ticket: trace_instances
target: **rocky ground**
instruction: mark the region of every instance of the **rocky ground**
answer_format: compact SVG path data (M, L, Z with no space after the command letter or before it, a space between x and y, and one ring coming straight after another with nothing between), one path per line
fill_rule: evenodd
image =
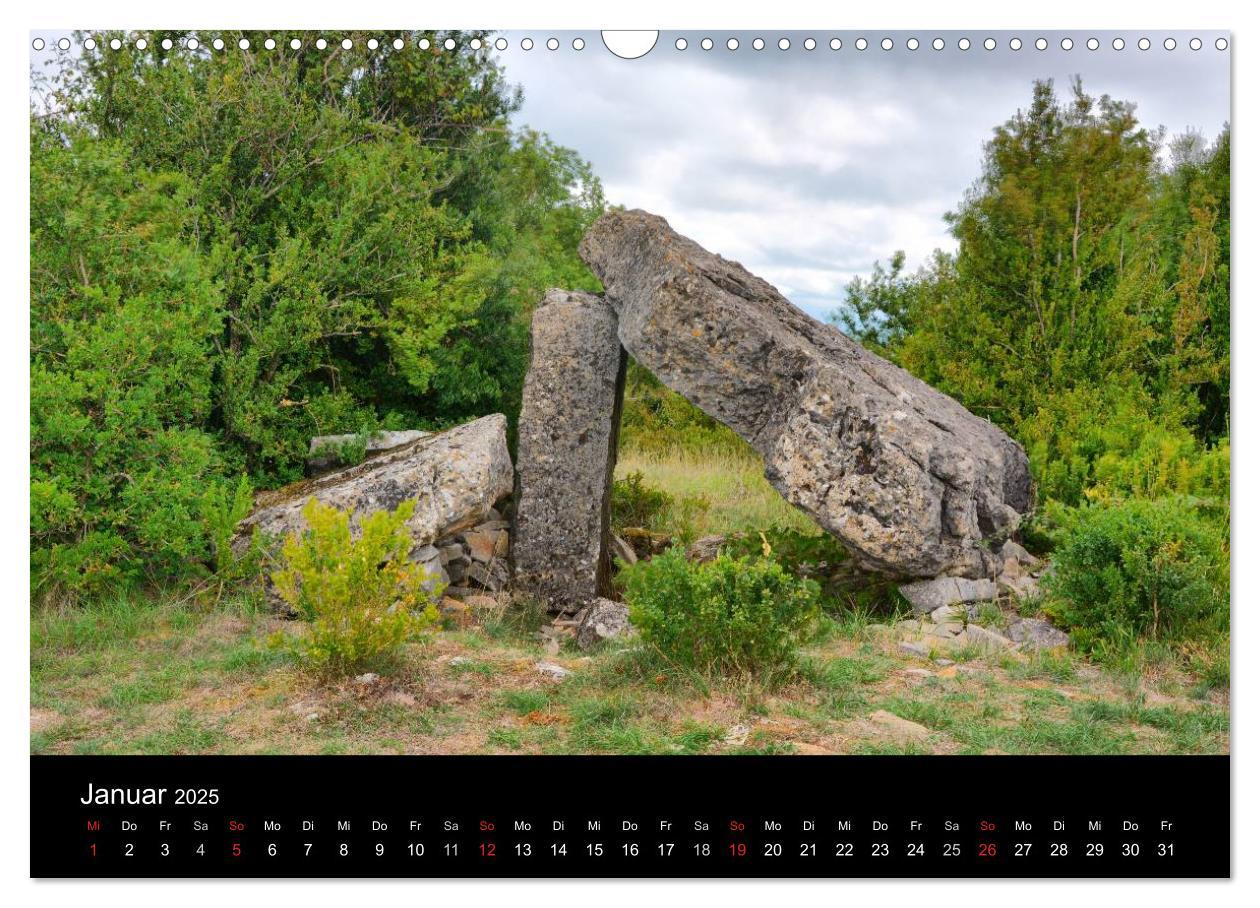
M1217 753L1228 751L1228 689L1212 687L1168 665L1148 664L1140 674L1105 670L1059 650L1032 652L927 633L931 615L911 627L853 612L830 618L817 640L803 652L798 680L772 692L733 682L715 684L674 671L632 640L616 639L585 652L577 647L572 631L535 611L514 609L484 593L447 612L444 629L423 645L411 645L395 663L337 684L323 685L300 672L267 638L301 632L301 624L229 605L206 611L175 603L114 603L63 614L44 612L32 616L31 748L36 753L1057 753ZM996 633L1011 617L979 611L966 625Z

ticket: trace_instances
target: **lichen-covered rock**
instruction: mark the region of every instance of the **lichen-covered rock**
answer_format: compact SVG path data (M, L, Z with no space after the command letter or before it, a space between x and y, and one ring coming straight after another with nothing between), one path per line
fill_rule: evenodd
M576 632L576 641L579 647L586 649L602 641L627 634L631 628L628 613L628 606L624 603L597 597L586 610Z
M608 550L611 481L626 357L617 338L615 315L602 297L586 293L549 290L533 316L530 366L526 376L519 427L517 504L511 543L517 588L537 595L554 611L573 612L610 590L611 565Z
M686 555L689 560L701 563L711 562L717 558L727 540L725 535L715 534L700 537L687 547Z
M904 584L898 588L903 597L907 599L916 614L930 614L946 606L995 599L999 589L994 581L987 579L975 580L957 577L939 577L933 579Z
M1022 649L1034 650L1053 649L1067 646L1071 640L1066 633L1043 620L1031 618L1024 618L1013 621L1006 631L1007 636L1020 645Z
M416 550L439 568L443 567L436 549L429 553L428 543L480 523L491 514L495 502L511 494L513 482L512 467L506 441L506 420L502 414L492 414L446 431L423 437L352 467L257 496L254 512L240 524L234 546L245 546L251 533L260 532L278 538L306 528L301 511L311 498L352 513L352 529L362 516L380 510L393 510L405 500L415 500L415 510L408 524Z
M777 490L845 544L863 567L903 577L992 576L1002 564L994 550L1033 505L1033 487L1024 450L1002 431L903 370L874 355L837 330L808 318L768 283L673 231L662 218L640 211L611 211L599 219L581 241L579 252L605 284L605 296L616 312L621 345L663 382L746 439L764 458L767 478Z

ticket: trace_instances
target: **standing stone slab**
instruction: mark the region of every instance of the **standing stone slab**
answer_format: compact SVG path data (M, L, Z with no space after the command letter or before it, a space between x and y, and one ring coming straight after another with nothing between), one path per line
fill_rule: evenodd
M345 469L257 496L253 513L238 525L234 546L243 545L255 530L279 538L307 527L301 511L311 498L352 512L352 528L360 518L377 510L392 510L408 498L416 501L415 509L408 523L415 546L422 547L440 538L480 523L492 513L495 502L511 494L513 486L512 466L506 442L506 418L501 414L492 414L440 433L429 435Z
M807 317L768 283L673 231L662 218L640 211L614 211L601 216L582 240L579 252L604 283L624 348L664 383L737 432L762 455L771 485L845 544L862 567L902 577L993 576L1002 564L994 550L1033 504L1033 486L1023 448L992 424L975 416L952 399L868 351L837 330Z
M524 384L517 460L518 496L511 550L518 587L539 596L555 611L574 612L596 597L609 594L611 564L608 551L610 492L626 360L617 335L615 314L602 297L586 293L548 290L532 321L531 363Z

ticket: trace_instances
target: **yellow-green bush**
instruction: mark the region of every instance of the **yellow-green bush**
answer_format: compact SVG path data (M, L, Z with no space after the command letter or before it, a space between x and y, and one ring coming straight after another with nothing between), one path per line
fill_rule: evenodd
M302 511L309 529L287 538L281 551L282 568L271 576L279 595L310 622L309 634L297 638L291 643L302 664L322 675L343 675L387 656L434 625L439 617L434 602L441 589L425 589L432 577L422 566L408 561L412 540L406 524L414 509L414 501L405 501L393 512L378 511L360 520L358 539L352 537L349 514L311 499Z

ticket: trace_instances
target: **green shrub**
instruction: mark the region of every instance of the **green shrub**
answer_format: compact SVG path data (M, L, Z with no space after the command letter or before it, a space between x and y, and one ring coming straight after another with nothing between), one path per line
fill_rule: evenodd
M836 538L825 532L810 533L787 527L773 526L760 533L744 533L730 538L725 547L726 552L733 556L765 554L801 576L820 576L827 575L840 565L850 560L848 552Z
M310 633L291 643L300 661L317 673L330 676L346 674L387 656L434 625L439 618L434 602L441 589L427 590L424 585L432 579L423 566L407 561L412 539L406 524L414 509L414 501L405 501L393 512L378 511L359 521L360 537L352 540L349 514L311 499L302 511L309 528L303 533L289 535L281 551L282 568L271 576L279 595L310 622Z
M32 593L41 599L99 598L131 585L171 586L201 577L221 552L206 526L218 518L197 510L208 489L244 474L264 489L301 478L311 436L394 428L440 428L492 412L517 413L528 356L529 315L547 286L599 287L577 252L578 240L605 206L598 179L578 154L510 121L521 96L491 57L423 54L385 59L366 49L367 35L353 34L353 50L313 65L313 49L271 58L261 79L243 58L212 60L179 33L118 33L124 59L95 50L42 67L33 90L58 102L30 117L30 560ZM449 34L461 46L480 33ZM427 32L436 47L448 34Z
M775 678L795 666L797 644L808 634L819 614L819 587L814 581L794 577L778 563L764 557L735 559L723 554L708 564L690 563L678 548L624 570L621 574L632 622L647 640L674 664L709 674L748 677Z
M1218 632L1228 625L1229 595L1229 559L1227 539L1185 498L1165 498L1151 501L1129 500L1111 507L1096 506L1082 509L1062 540L1046 583L1047 611L1071 628L1076 642L1097 653L1113 651L1138 638L1181 640L1209 628Z
M728 456L756 456L747 443L726 426L696 407L685 398L668 388L650 372L632 359L628 364L619 436L620 448L661 456L682 451L695 452L707 456L718 454Z
M346 466L359 464L366 459L368 445L371 439L371 433L351 433L347 438L334 442L324 442L314 449L311 453L313 457L326 458L332 461L338 466Z
M237 561L230 545L237 526L251 511L253 502L253 490L247 476L241 476L234 488L225 483L214 484L203 494L201 504L202 519L210 545L215 571L227 574Z
M663 491L644 484L644 473L636 471L623 478L614 481L611 492L612 525L617 528L634 527L646 527L673 503L673 497Z

